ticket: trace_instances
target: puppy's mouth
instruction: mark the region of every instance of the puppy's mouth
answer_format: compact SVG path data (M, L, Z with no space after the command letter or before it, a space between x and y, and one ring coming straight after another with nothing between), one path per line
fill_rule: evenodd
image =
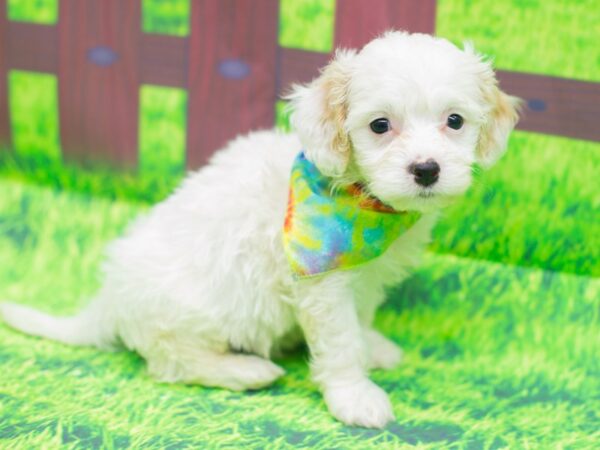
M378 199L395 211L410 211L431 212L447 206L458 196L441 192L433 186L429 187L420 187L411 192L407 192L397 196L389 197L376 195L366 182L363 186L363 193L368 192L370 196Z
M432 212L446 207L456 199L456 195L450 195L443 193L431 188L422 188L408 196L390 203L398 210L402 210L426 212Z
M436 197L436 194L430 189L422 189L417 195L418 198L427 199L431 198Z

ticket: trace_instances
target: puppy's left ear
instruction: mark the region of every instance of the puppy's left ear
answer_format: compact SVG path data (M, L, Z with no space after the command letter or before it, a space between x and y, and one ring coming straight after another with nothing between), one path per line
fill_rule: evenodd
M490 110L480 132L477 149L477 157L478 161L483 167L488 168L492 166L504 153L506 149L509 135L518 121L522 100L516 97L510 96L501 91L497 86L495 78L491 87L485 91L484 97L490 106Z
M352 63L357 52L338 50L333 60L325 67L320 76L307 85L301 86L294 86L292 93L285 97L291 101L290 106L292 110L291 123L302 143L307 159L314 163L323 174L332 177L342 175L346 170L350 158L351 142L345 127L348 107L347 102L348 90L352 69Z

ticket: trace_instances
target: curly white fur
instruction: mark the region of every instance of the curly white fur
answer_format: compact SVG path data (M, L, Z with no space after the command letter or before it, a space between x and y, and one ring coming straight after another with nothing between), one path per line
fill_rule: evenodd
M370 327L377 307L384 301L384 287L401 282L409 268L417 264L435 222L436 211L469 187L472 163L492 164L502 153L516 120L516 100L498 90L492 68L469 48L462 52L447 41L430 37L391 31L359 51L341 51L315 82L297 87L291 97L296 135L267 130L238 138L214 155L209 165L190 175L173 195L135 222L124 236L110 245L104 269L104 287L77 317L57 318L14 304L2 304L1 311L7 324L31 334L52 338L70 344L108 348L119 343L145 357L150 373L159 380L226 387L235 390L265 387L284 373L269 357L306 340L311 352L311 370L333 416L348 424L380 428L395 417L386 393L368 379L368 368L393 368L402 358L399 348ZM282 232L292 160L303 147L309 159L340 184L361 181L380 199L400 210L422 210L423 218L393 244L383 256L359 268L298 282L293 280L282 247ZM439 181L429 188L420 187L408 171L410 163L434 159L440 166ZM370 130L369 123L380 116L390 119L392 130L380 136ZM466 118L461 131L446 127L446 117L455 112Z

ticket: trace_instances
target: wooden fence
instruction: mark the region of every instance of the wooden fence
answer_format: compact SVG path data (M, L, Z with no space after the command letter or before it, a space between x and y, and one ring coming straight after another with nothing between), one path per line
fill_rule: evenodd
M136 166L138 150L139 85L148 84L183 88L188 91L188 105L186 151L188 167L198 167L212 153L235 135L257 128L272 127L274 120L274 105L279 93L292 82L309 81L328 60L328 54L285 48L278 46L279 0L191 0L191 31L187 38L141 32L141 0L59 0L59 22L54 26L8 21L6 15L6 0L0 0L0 143L11 144L10 120L7 103L7 72L12 69L51 73L58 77L61 148L66 159L74 160L102 157L122 166ZM596 124L600 113L600 84L524 73L500 71L499 78L503 89L526 100L528 108L519 129L591 140L600 141L600 127ZM336 9L334 46L358 47L389 27L431 33L435 31L435 0L378 0L375 8L372 0L338 0Z

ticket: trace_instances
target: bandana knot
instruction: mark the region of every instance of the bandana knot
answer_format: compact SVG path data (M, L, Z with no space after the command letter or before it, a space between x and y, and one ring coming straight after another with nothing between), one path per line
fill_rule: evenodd
M368 193L364 186L359 183L337 188L333 186L332 179L323 175L301 152L296 158L292 167L287 211L284 224L283 237L284 249L295 278L306 278L335 270L352 268L370 261L383 254L395 240L421 217L421 213L396 211Z

